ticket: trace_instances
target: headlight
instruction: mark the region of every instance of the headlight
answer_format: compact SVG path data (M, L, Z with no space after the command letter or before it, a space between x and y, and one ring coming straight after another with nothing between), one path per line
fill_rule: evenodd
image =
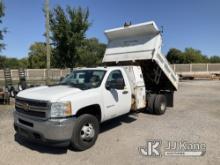
M69 102L55 102L51 104L51 113L50 117L62 117L71 116L72 114L71 103Z

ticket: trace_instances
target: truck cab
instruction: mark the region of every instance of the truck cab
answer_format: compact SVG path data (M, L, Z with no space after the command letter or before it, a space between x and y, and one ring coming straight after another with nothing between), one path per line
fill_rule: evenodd
M66 77L56 85L35 87L19 92L15 100L14 123L14 128L18 134L38 142L48 143L54 145L70 145L77 150L84 150L89 148L94 145L98 136L100 124L105 121L128 113L132 111L149 110L156 114L161 114L165 113L167 107L173 107L173 92L177 90L178 78L158 49L160 48L160 35L155 24L151 22L105 31L109 41L103 60L105 66L90 68L76 68ZM155 49L144 50L150 47Z

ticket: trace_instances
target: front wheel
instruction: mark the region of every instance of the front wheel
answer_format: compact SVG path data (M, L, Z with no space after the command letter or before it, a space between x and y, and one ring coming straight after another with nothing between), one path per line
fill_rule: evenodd
M83 114L76 119L76 122L74 126L73 133L71 141L72 147L77 150L82 151L87 149L93 146L95 143L97 139L99 132L99 124L98 120L95 116L88 114Z

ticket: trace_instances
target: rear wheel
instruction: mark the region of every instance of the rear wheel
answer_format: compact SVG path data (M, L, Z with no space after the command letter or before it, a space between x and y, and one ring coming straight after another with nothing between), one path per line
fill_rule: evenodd
M154 104L156 96L156 94L150 94L147 99L148 106L147 110L149 111L147 112L154 113Z
M98 120L95 116L88 114L84 114L80 116L76 119L75 127L74 125L73 133L71 141L72 147L77 150L82 151L87 149L93 146L95 143L98 136L99 130L99 124Z
M161 94L160 94L156 95L156 97L154 103L154 113L160 115L165 113L167 105L167 101L165 96Z

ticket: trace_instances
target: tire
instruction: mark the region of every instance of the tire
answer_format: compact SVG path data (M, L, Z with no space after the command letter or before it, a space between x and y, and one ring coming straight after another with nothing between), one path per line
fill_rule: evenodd
M154 111L154 104L156 96L156 94L150 94L148 97L147 102L148 100L148 104L147 108L148 112L153 113Z
M164 114L166 110L167 105L167 101L165 96L161 94L160 94L156 95L156 97L154 103L154 113L158 115Z
M19 82L18 87L18 91L22 91L23 89L22 90L22 86Z
M22 82L19 82L18 86L18 90L21 91L26 89L27 87L27 85L25 81L20 81Z
M95 143L97 139L99 132L99 123L98 119L94 116L89 114L83 114L76 119L76 122L73 129L73 133L71 141L71 145L75 150L82 151L87 149L93 146Z
M14 87L11 87L9 90L10 97L14 98L15 96L15 91Z
M15 98L15 96L14 91L10 91L10 97Z

